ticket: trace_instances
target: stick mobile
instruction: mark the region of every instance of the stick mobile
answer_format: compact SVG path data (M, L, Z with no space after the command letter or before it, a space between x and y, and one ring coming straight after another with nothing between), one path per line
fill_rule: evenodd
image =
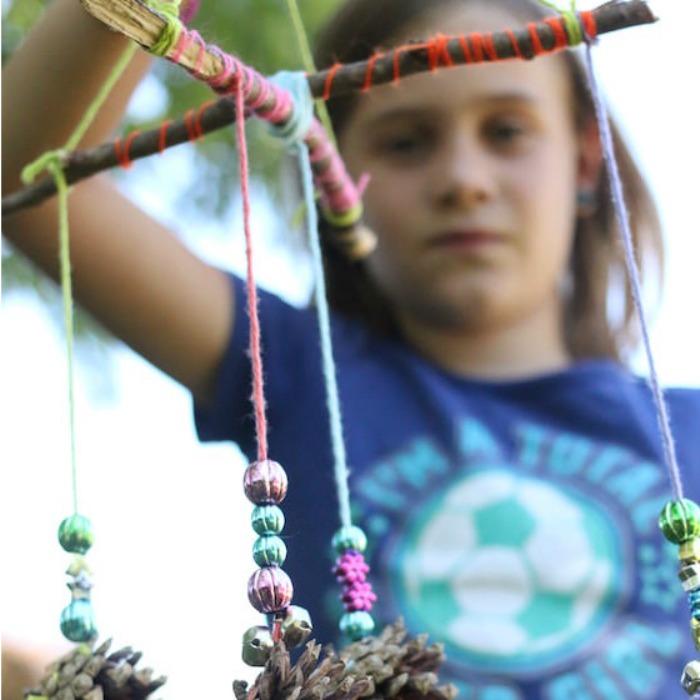
M353 182L322 123L314 117L312 97L324 99L398 80L412 73L514 58L526 60L581 44L588 44L604 33L656 21L644 2L609 3L589 12L567 12L521 29L453 37L440 36L372 56L367 62L333 67L307 76L287 74L266 78L181 24L175 3L152 7L135 0L80 0L91 14L154 54L176 63L222 96L181 120L84 152L73 151L80 135L72 137L63 149L46 154L26 170L29 183L44 169L52 176L3 199L3 215L59 194L61 218L62 282L67 333L69 375L72 379L72 327L66 199L68 186L107 168L130 163L235 122L238 139L247 257L247 286L258 459L245 470L243 491L254 506L251 523L257 536L252 553L258 569L248 581L248 597L255 610L268 616L268 624L251 627L243 635L243 661L264 669L253 685L233 683L238 700L317 697L354 699L358 697L447 698L456 695L453 686L439 686L436 673L445 656L437 645L429 646L422 639L408 639L400 622L372 636L375 626L370 611L376 600L363 554L367 544L365 534L351 522L340 414L316 230L315 192L333 244L352 260L364 259L375 246L374 234L362 225L361 183ZM282 568L287 548L280 536L284 526L283 502L287 488L287 473L268 453L260 335L252 261L244 122L251 114L268 122L274 133L298 150L305 188L307 222L316 269L316 289L341 525L332 542L339 556L333 571L343 588L344 613L339 626L352 642L340 652L331 651L321 660L320 645L308 641L314 627L309 612L293 603L293 584ZM60 617L61 632L78 647L58 663L30 697L55 697L59 700L146 697L165 681L134 669L140 657L129 649L109 654L109 642L94 647L98 634L90 599L90 572L84 557L94 542L90 520L78 511L73 453L74 512L59 527L59 544L74 557L69 567L71 599ZM679 546L680 581L690 600L691 634L700 651L700 507L683 495L671 436L647 338L646 346L664 451L675 496L663 509L658 523L666 539ZM607 119L590 70L594 98L615 202L628 255L628 267L642 324L643 315L622 194L616 171ZM690 696L700 692L700 661L689 661L680 682ZM287 649L307 645L298 662L292 667ZM73 451L73 414L71 394L71 434Z

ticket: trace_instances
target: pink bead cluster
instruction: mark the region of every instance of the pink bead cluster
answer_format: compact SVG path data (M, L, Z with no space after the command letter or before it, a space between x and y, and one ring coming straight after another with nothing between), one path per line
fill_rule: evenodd
M249 579L247 588L249 601L254 608L262 613L276 613L284 610L291 604L293 593L293 586L290 578L278 565L260 567ZM286 497L288 482L286 472L280 464L272 460L263 459L249 465L244 475L244 490L247 498L256 505L278 505Z
M344 585L341 599L347 612L364 611L370 611L377 598L370 583L366 579L370 569L362 553L352 550L346 550L337 560L333 569L338 581Z

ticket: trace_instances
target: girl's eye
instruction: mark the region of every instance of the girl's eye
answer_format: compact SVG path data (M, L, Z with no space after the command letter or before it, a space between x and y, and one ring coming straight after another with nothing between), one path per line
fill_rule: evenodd
M513 150L521 147L529 134L529 130L526 124L519 120L510 119L506 120L495 120L486 124L484 131L485 136L489 142L500 149L509 150Z
M379 139L376 143L376 149L379 155L395 160L406 162L416 161L428 155L434 144L435 139L430 132L423 130L412 130L405 133L398 132Z

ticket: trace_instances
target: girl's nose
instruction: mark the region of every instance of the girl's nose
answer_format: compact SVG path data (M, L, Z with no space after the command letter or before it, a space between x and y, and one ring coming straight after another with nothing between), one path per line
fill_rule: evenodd
M469 209L486 202L493 196L495 189L494 173L488 155L475 137L468 134L457 134L452 138L446 139L442 155L438 160L433 183L433 195L435 203L439 206L448 208Z

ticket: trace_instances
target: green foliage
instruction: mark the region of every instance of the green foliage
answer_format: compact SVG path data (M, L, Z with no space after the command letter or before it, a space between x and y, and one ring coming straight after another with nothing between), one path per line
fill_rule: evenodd
M3 64L7 57L11 55L18 46L29 29L36 21L43 11L48 0L12 0L8 3L3 3L2 42L2 54Z

